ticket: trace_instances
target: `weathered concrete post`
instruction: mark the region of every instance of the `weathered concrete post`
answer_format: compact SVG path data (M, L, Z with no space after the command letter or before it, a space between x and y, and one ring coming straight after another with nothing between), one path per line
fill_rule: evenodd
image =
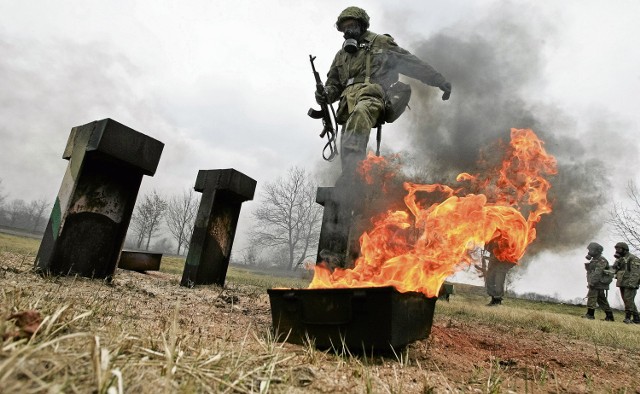
M105 119L72 128L63 156L69 162L34 264L35 268L41 272L59 275L76 274L87 277L110 278L114 273L126 234L143 175L154 175L165 144L136 131L111 119Z
M340 217L344 215L339 205L339 200L335 194L335 187L317 187L316 202L324 207L316 263L324 262L329 264L330 268L340 267L344 267L346 258L349 233L350 223L346 218Z
M181 282L181 286L192 287L199 284L216 284L223 287L225 281L232 247L242 202L253 199L256 185L256 181L234 169L221 169L217 170L199 170L194 190L202 193L202 196L191 240Z

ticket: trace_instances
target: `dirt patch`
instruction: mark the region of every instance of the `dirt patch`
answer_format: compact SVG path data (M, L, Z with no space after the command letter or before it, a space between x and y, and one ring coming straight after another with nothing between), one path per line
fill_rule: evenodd
M636 374L640 360L637 354L623 350L595 346L591 344L548 333L497 326L491 327L480 324L466 324L464 321L436 322L429 340L411 345L419 360L429 360L451 380L459 383L484 384L486 388L493 383L486 379L493 375L493 381L500 380L504 386L518 392L544 387L547 391L570 392L616 391L622 389L632 389L636 391L640 388Z

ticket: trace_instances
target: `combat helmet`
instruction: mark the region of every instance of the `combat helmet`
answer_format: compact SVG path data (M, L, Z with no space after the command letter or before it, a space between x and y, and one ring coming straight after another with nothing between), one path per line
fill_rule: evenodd
M595 242L591 242L587 247L587 249L591 251L592 250L597 253L601 254L603 251L603 246Z
M338 17L336 24L336 28L340 31L340 24L346 19L354 19L359 21L362 25L364 30L368 30L370 18L364 9L355 6L351 6L343 10Z
M617 242L614 248L620 248L624 250L629 251L629 249L628 245L624 242Z

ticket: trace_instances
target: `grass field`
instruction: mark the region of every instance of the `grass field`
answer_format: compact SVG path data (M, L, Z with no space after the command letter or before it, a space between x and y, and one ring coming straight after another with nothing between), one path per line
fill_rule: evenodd
M507 298L502 307L485 307L487 298L471 287L458 284L450 302L438 301L431 337L411 344L394 355L356 355L343 348L319 351L311 343L302 346L276 341L272 334L270 310L266 289L273 287L306 287L308 280L278 277L230 266L225 287L204 286L188 289L178 286L184 258L163 258L162 272L145 274L119 270L112 283L75 277L39 277L31 269L39 241L0 234L0 336L4 337L0 351L0 392L86 392L109 393L132 392L301 392L414 393L467 392L636 392L640 387L637 371L640 364L640 326L622 324L619 311L614 323L581 319L584 307ZM41 323L33 336L20 335L20 326L10 315L30 310L40 315Z

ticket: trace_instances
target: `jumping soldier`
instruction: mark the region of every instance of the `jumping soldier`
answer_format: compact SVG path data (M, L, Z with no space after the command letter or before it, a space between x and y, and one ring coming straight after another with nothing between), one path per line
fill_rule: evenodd
M628 324L631 323L640 324L640 318L635 303L635 298L640 282L640 259L636 256L630 253L628 245L623 242L618 242L615 246L615 254L616 260L613 265L613 269L616 274L616 286L620 288L620 292L624 303L625 311L625 318L623 322Z
M606 293L613 278L613 272L609 270L609 263L603 255L602 257L603 247L596 242L592 242L587 246L588 252L586 259L590 261L584 265L587 272L588 293L587 296L587 312L583 317L591 320L595 319L594 313L597 305L604 310L606 316L604 321L614 321L613 312L608 302Z
M397 45L391 36L384 34L377 34L368 30L370 19L365 10L357 7L347 7L337 18L336 27L338 31L343 33L345 40L342 48L337 52L328 73L324 92L316 92L316 100L320 105L340 100L336 118L338 124L342 125L341 148L341 157L342 173L336 184L336 189L341 190L342 209L348 212L343 216L350 226L352 212L358 209L356 196L351 194L359 190L356 170L358 163L364 159L371 129L385 122L390 123L400 116L408 104L411 91L409 86L398 81L399 73L418 80L431 86L438 87L444 92L442 99L447 100L451 92L451 84L431 66ZM339 254L344 251L333 251Z
M352 176L358 163L365 158L370 131L376 125L385 121L385 111L385 101L390 101L389 90L395 88L400 73L419 80L428 85L438 87L444 92L443 100L448 99L452 88L450 83L431 66L397 45L391 36L368 31L370 18L364 9L356 7L347 7L338 17L336 24L337 30L343 34L345 41L342 48L337 53L330 68L325 86L325 95L316 92L316 101L320 104L340 100L337 115L337 121L343 128L341 152L342 156L343 176Z

